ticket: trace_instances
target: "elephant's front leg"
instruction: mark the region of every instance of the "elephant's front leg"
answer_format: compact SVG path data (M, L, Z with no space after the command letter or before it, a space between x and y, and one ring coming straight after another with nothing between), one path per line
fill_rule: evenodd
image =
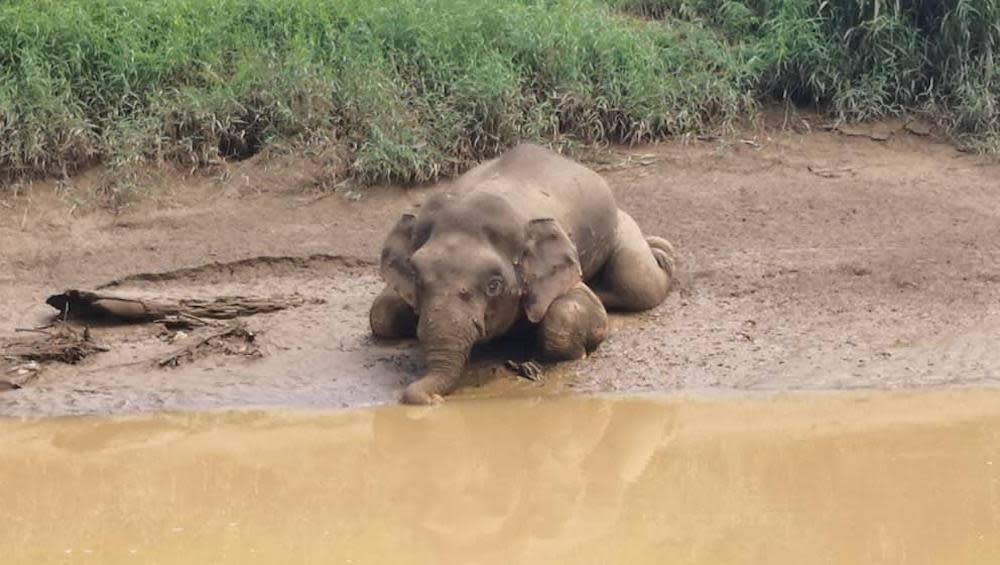
M416 336L418 317L412 308L391 288L387 286L374 301L370 311L370 323L373 334L379 337L390 338L411 338Z
M606 311L600 300L588 286L579 282L573 289L552 302L540 324L539 335L541 354L547 359L556 361L581 359L594 350L607 337L608 320Z

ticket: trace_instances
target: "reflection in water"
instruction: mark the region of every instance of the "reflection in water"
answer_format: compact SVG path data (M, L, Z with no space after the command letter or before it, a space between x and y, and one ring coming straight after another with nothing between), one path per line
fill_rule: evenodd
M674 400L578 398L456 402L433 408L392 407L348 413L269 412L150 416L125 419L66 419L31 422L0 421L0 562L344 563L998 563L1000 553L1000 392L970 391L908 395L836 396L746 400Z

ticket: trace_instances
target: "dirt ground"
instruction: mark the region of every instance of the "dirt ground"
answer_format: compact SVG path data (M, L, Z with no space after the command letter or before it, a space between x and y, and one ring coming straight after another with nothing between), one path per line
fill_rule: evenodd
M503 359L527 359L532 353L519 343L480 349L457 397L590 391L767 390L891 388L1000 384L1000 166L887 122L872 127L889 135L849 135L841 132L758 129L725 139L681 141L601 152L588 158L614 188L619 203L648 233L669 238L679 251L680 271L677 289L663 305L648 313L613 316L611 337L587 360L547 367L540 383L516 377L503 367ZM0 348L40 336L15 329L44 326L54 312L45 297L68 288L96 289L143 298L203 298L224 295L269 296L299 294L305 305L243 319L256 339L244 348L212 349L174 367L160 368L158 360L218 330L209 326L177 334L155 325L91 327L91 339L109 349L73 365L48 362L37 367L0 356L0 378L22 387L0 392L0 415L39 415L282 405L323 408L392 403L423 366L414 342L386 343L370 338L366 311L380 287L375 261L384 235L400 213L424 199L433 188L380 187L357 193L321 193L314 189L321 166L307 158L260 158L231 164L212 173L169 177L153 195L117 214L80 206L96 171L64 183L34 182L23 196L0 199Z

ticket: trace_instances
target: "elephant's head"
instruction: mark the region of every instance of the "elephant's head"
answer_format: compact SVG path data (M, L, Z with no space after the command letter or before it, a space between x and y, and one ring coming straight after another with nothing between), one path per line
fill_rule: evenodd
M540 321L551 303L581 280L580 264L574 245L556 221L550 218L528 219L519 214L502 197L477 192L464 197L441 193L429 199L418 215L404 214L389 235L381 253L381 272L384 279L419 314L418 335L426 356L428 375L407 388L403 401L426 404L452 389L460 376L473 345L500 335L509 329L522 313L532 322Z

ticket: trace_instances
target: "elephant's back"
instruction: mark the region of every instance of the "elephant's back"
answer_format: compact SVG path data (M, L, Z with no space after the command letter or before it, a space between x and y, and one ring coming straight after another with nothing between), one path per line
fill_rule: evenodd
M555 218L567 233L576 245L585 279L592 277L606 261L614 245L617 226L617 209L612 192L602 177L585 166L540 146L525 144L516 147L497 158L479 165L458 179L456 189L483 191L503 196L517 212L527 220L545 217Z

